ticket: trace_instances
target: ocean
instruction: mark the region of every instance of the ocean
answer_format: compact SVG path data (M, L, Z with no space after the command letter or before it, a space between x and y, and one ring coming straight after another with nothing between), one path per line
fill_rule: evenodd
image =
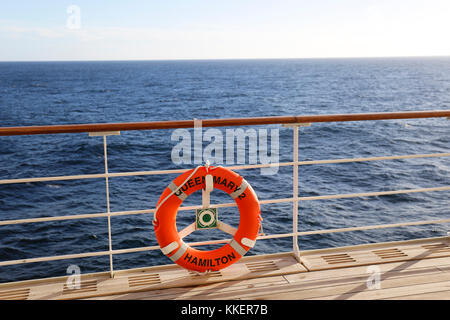
M0 62L0 127L19 126L247 117L408 111L450 109L450 57L431 58L322 59L89 62ZM311 160L450 152L450 122L445 119L418 119L328 123L317 123L299 129L299 160ZM449 186L450 158L433 158L299 166L299 196L308 196ZM300 201L298 230L303 231L446 218L450 217L450 202L447 191L329 200ZM104 173L103 140L85 133L5 137L0 137L0 179ZM105 179L89 179L0 185L0 220L5 220L106 212ZM0 261L108 250L107 218L88 219L6 225L0 226ZM171 138L174 130L126 131L107 138L109 172L117 172L193 168L197 164L175 164L171 155L176 142ZM441 224L305 236L299 238L300 250L448 235L448 224ZM161 175L109 178L111 212L154 208L161 193L177 175ZM66 275L68 266L76 264L83 273L109 271L109 256L0 266L0 282ZM157 245L152 223L153 213L111 217L113 250ZM260 200L292 197L292 167L280 167L276 175L262 175L260 169L239 170L255 190ZM285 233L292 231L292 203L262 205L263 229L266 234ZM158 250L114 255L114 270L173 263ZM279 162L292 161L292 129L276 125L254 127L279 132ZM292 238L258 240L248 255L292 251ZM219 230L204 230L188 235L186 241L198 241L230 237ZM239 221L237 208L220 208L218 216L236 227ZM194 221L193 211L179 211L176 224L180 229ZM233 201L228 195L213 192L212 203ZM188 205L201 204L201 196L195 193L184 202ZM217 128L225 135L226 128ZM244 163L251 161L247 154Z

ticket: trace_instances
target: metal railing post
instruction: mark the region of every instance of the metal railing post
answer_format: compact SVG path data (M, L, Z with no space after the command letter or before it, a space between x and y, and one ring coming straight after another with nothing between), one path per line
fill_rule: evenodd
M293 168L293 235L294 233L293 240L293 251L295 256L299 261L300 255L298 241L298 199L299 195L298 194L299 190L298 189L298 160L299 162L298 155L298 146L299 148L298 139L298 125L293 126L293 159L294 163Z
M103 136L104 150L105 174L106 190L106 195L107 211L108 217L107 215L108 227L108 238L109 246L110 268L110 273L112 279L114 276L113 264L112 249L111 225L111 213L110 209L109 188L108 168L107 151L107 146L106 135Z
M310 126L310 123L296 123L292 124L284 124L283 127L292 127L293 131L293 186L293 191L292 189L293 197L292 201L293 203L293 209L292 213L293 219L292 231L293 245L293 253L296 259L300 262L300 252L298 242L298 214L299 192L299 188L298 181L299 177L298 173L299 163L299 154L298 150L299 146L299 126Z
M109 179L108 175L109 173L108 168L107 145L107 141L106 136L111 135L117 135L121 132L100 132L98 133L90 133L89 136L103 136L104 161L105 171L106 195L107 216L108 236L108 243L110 263L110 275L112 279L114 277L113 260L112 242L111 223L110 197L109 194Z

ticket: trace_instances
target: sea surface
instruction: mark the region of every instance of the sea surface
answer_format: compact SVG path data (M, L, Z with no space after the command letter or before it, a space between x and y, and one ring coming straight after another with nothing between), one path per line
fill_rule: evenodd
M34 62L0 63L0 127L19 126L246 117L408 111L450 109L450 57L436 58L256 60L96 62ZM313 124L299 129L299 160L312 160L450 152L450 122L445 119L418 119ZM450 185L450 157L381 161L300 166L299 172L300 196L309 196L445 186ZM0 137L0 179L104 173L103 139L84 133L5 137ZM299 231L450 218L449 191L397 195L299 202ZM22 219L107 212L105 179L89 179L0 185L0 220ZM108 250L107 218L102 218L4 225L0 225L0 261L42 257ZM118 136L107 136L109 172L122 172L184 168L193 168L197 164L174 164L170 154L178 142L171 139L174 130L149 131L124 131ZM386 241L445 236L449 230L449 224L442 224L306 236L298 238L301 250ZM109 181L111 212L153 209L159 196L176 174L112 178ZM109 271L109 256L0 266L0 282L67 275L68 266L76 264L82 273ZM122 249L157 245L152 223L152 213L111 217L112 249ZM239 170L256 191L260 200L292 197L292 167L280 167L276 175L261 175L260 169ZM261 205L265 234L286 233L292 230L292 203ZM114 270L173 263L158 250L114 255ZM253 128L279 131L279 162L292 161L292 129L275 125ZM292 238L259 240L248 255L292 251ZM216 229L192 233L186 241L198 241L230 237ZM236 227L239 222L237 208L219 209L219 217ZM194 221L194 211L179 211L177 219L179 229ZM231 198L222 192L212 192L212 203L231 202ZM187 205L201 204L201 195L195 194L186 200ZM224 136L226 128L218 128Z

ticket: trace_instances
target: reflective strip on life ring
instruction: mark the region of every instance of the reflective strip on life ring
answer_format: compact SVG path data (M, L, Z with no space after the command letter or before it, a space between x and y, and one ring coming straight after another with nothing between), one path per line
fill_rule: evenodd
M260 225L260 207L257 195L245 179L236 173L226 168L209 166L210 168L200 167L184 185L178 188L193 172L194 169L187 171L175 179L163 192L158 202L154 225L156 237L162 252L177 264L187 269L200 272L220 270L236 262L254 246ZM236 201L240 214L240 221L239 226L231 241L220 248L209 251L203 251L189 247L179 236L176 226L176 216L181 203L190 195L196 191L205 188L205 174L212 174L214 188L226 192ZM177 189L179 190L173 194L158 207L165 198Z

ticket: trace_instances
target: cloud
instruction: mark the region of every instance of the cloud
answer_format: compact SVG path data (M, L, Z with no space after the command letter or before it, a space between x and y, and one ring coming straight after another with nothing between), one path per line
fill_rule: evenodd
M97 41L101 40L128 41L141 41L173 39L190 38L201 36L211 32L205 31L190 31L166 28L167 29L157 28L138 28L116 27L82 27L78 29L72 29L65 27L41 27L21 25L20 24L0 21L0 35L10 38L16 39L24 37L43 39L50 39L65 38L76 39L80 41Z
M16 39L21 37L32 36L30 37L51 38L63 38L65 35L64 30L60 28L52 28L36 27L24 26L13 24L6 22L0 22L0 34L7 37Z

